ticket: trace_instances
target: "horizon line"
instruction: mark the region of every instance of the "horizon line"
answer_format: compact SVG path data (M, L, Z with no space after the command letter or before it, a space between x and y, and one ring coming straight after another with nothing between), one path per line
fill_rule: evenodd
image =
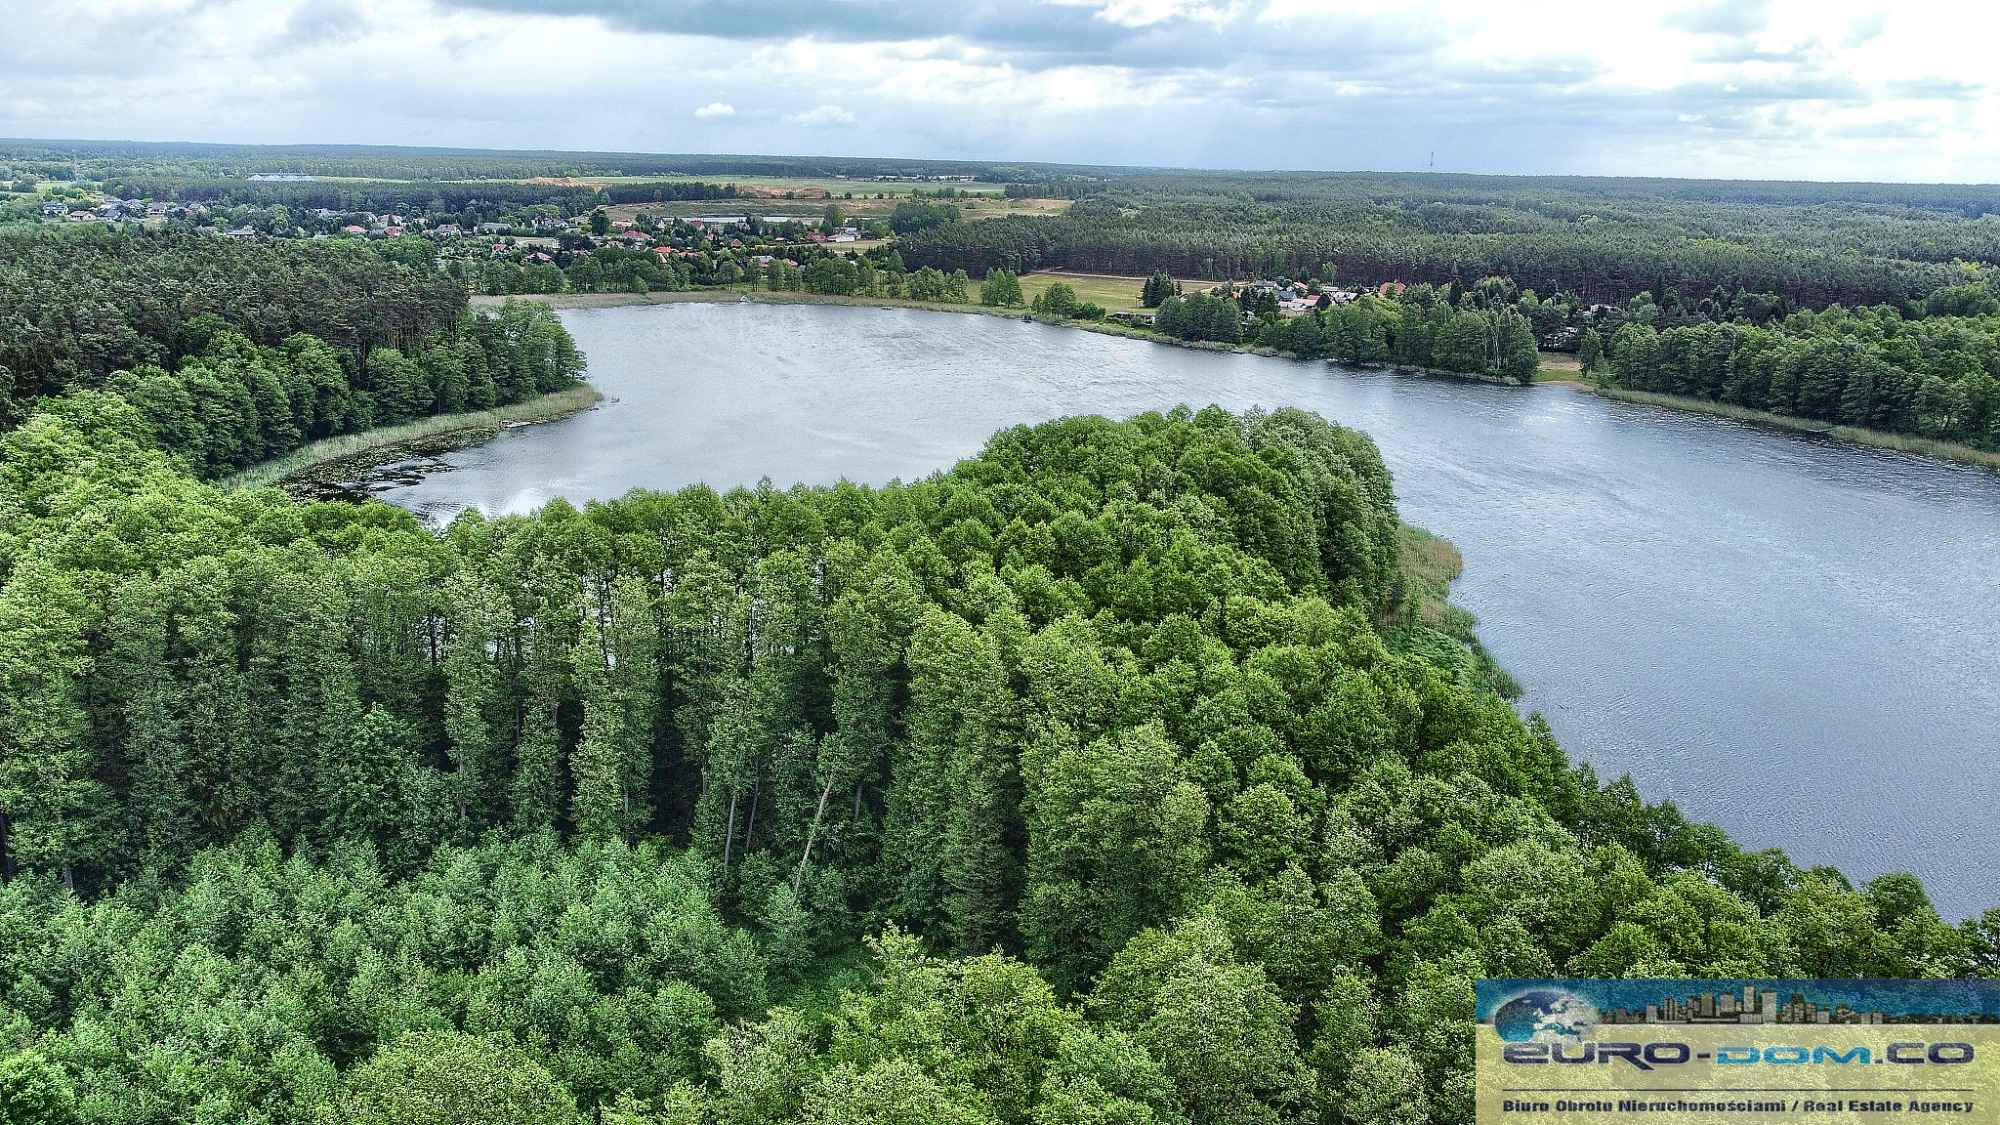
M140 140L130 138L0 136L0 144L151 146L161 148L198 146L212 148L287 151L342 149L347 150L522 158L540 156L681 158L904 162L981 167L1012 165L1051 169L1081 169L1128 174L1182 173L1215 176L1239 175L1258 176L1402 176L1426 178L1471 178L1505 180L1637 181L1697 184L1801 184L1828 187L1944 187L2000 190L2000 182L1933 180L1871 180L1744 177L1693 177L1635 173L1621 174L1545 172L1480 172L1427 169L1245 167L1148 164L1096 164L1072 161L996 158L771 153L538 148L483 148L362 142L291 141L283 143L198 140Z

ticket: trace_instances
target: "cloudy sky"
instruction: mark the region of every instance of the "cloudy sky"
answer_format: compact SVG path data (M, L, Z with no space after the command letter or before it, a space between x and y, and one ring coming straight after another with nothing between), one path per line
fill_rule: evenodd
M1404 0L660 0L8 0L0 54L0 135L248 142L382 143L471 147L956 157L1212 167L1422 169L1469 171L2000 182L2000 4L1897 5L1881 0L1734 0L1634 4Z

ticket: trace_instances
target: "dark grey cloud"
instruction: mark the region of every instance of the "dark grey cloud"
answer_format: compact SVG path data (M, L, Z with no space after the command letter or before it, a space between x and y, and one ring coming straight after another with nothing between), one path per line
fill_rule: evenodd
M1061 52L1103 50L1119 40L1124 29L1094 18L1088 8L1044 7L1021 2L997 3L984 0L938 0L911 3L898 0L443 0L442 8L527 15L594 17L620 29L749 41L808 36L840 42L872 42L957 36L997 46Z
M710 37L745 42L768 42L808 37L841 44L951 39L1006 54L1009 63L1027 71L1086 64L1157 70L1222 65L1247 61L1312 63L1337 72L1392 64L1450 43L1451 30L1435 20L1396 17L1395 9L1359 14L1302 16L1295 22L1279 23L1250 19L1262 5L1241 5L1225 28L1185 12L1136 27L1101 18L1094 7L993 0L469 0L438 0L440 7L454 11L593 18L626 31Z
M0 36L0 94L14 94L5 87L5 79L42 76L61 79L91 75L140 76L168 71L184 61L188 52L188 29L212 11L226 7L230 0L199 0L137 19L81 19L72 0L5 0L6 34Z

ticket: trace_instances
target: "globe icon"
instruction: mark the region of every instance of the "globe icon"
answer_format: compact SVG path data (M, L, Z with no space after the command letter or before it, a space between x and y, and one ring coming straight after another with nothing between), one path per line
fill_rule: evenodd
M1543 989L1526 992L1509 1000L1494 1012L1492 1023L1502 1040L1508 1042L1581 1040L1597 1023L1598 1014L1594 1006L1579 996L1563 991Z

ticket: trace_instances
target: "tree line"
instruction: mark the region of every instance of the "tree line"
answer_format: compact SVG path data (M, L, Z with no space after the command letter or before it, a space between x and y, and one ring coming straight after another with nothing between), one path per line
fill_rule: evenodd
M1938 290L1918 310L1936 315L1910 315L1890 306L1799 311L1763 326L1735 322L1680 324L1659 329L1650 323L1629 323L1610 338L1605 376L1610 383L1637 390L1686 396L1797 417L1994 448L2000 446L2000 306L1983 281Z
M282 207L294 210L323 208L343 213L409 214L456 220L463 216L488 216L492 220L528 207L548 207L564 215L580 214L606 202L638 202L643 200L609 199L609 191L581 185L550 183L391 181L252 181L239 178L196 178L168 175L127 175L104 180L104 191L116 196L221 206ZM719 185L693 184L672 186L721 190ZM714 198L704 194L692 194L686 198ZM635 188L659 185L629 185Z
M136 408L154 444L183 458L195 476L216 477L279 457L315 440L438 415L450 415L517 403L580 384L585 363L551 309L539 305L511 302L497 313L471 312L411 350L377 346L353 364L317 337L297 332L273 347L259 347L209 313L182 326L180 341L198 348L170 369L152 363L115 373L102 387Z
M16 140L0 142L0 161L30 165L51 178L103 179L139 175L200 179L240 179L256 173L289 173L359 180L454 182L630 176L775 177L872 179L884 177L906 179L963 176L994 183L1090 175L1098 171L1084 166L893 158L614 153L543 150L486 150L412 146L306 145L273 146L172 142Z
M228 211L258 229L290 233L293 226L327 226L305 212L334 211L335 226L358 214L395 215L437 223L453 222L467 228L488 222L525 221L532 216L566 219L606 205L736 199L739 193L733 183L670 181L594 185L558 180L548 182L334 181L287 182L140 173L106 178L103 189L112 196L201 204Z
M1285 317L1267 288L1229 286L1183 295L1171 277L1157 272L1141 287L1141 304L1158 307L1152 328L1179 340L1260 346L1304 358L1325 358L1356 365L1381 363L1531 382L1538 370L1540 348L1575 353L1585 374L1630 389L1692 397L1797 417L1986 446L2000 439L2000 301L1982 269L1958 270L1958 280L1905 305L1801 310L1776 293L1716 290L1696 300L1644 291L1621 305L1591 304L1563 291L1544 297L1503 277L1486 277L1471 285L1414 285L1333 302L1323 294L1317 309Z
M2000 972L2000 915L1947 925L1908 875L1853 886L1836 872L1754 852L1567 761L1546 728L1495 694L1475 652L1420 612L1387 470L1368 439L1293 409L1233 416L1217 408L1015 427L954 469L911 484L653 492L501 519L464 515L439 536L399 509L223 491L179 473L131 403L88 389L48 404L0 443L0 795L15 872L0 905L0 1098L24 1090L89 1122L714 1122L1197 1122L1470 1123L1472 980L1485 975L1946 976Z
M1158 300L1152 329L1183 341L1254 345L1305 359L1326 358L1353 365L1389 364L1530 383L1539 369L1540 328L1558 343L1572 342L1576 307L1560 297L1544 303L1532 291L1516 294L1511 283L1494 277L1475 287L1415 285L1392 297L1365 293L1336 305L1322 293L1320 306L1292 316L1283 315L1270 291L1251 288L1181 295L1162 274L1147 281L1143 300Z
M400 240L379 250L358 241L274 242L229 239L188 232L59 231L0 234L0 425L17 421L38 399L76 388L103 387L115 371L174 367L210 344L217 322L259 347L270 348L299 333L315 337L357 367L376 348L414 349L458 322L468 304L464 287L438 271L434 254L421 240Z

